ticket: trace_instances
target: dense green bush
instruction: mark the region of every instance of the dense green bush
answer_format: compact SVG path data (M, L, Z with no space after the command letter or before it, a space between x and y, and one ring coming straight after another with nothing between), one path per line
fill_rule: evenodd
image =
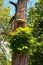
M32 32L32 29L27 27L25 28L18 28L15 32L11 32L8 37L8 41L10 42L10 48L11 48L13 53L20 54L21 55L23 53L28 51L30 47L32 42L31 43L32 40L30 39L34 39L32 37L31 30ZM33 40L33 41L34 41L35 40Z

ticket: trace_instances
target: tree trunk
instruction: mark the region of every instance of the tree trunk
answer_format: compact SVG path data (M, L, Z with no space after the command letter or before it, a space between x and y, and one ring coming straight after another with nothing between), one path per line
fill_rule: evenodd
M24 27L22 28L26 27L26 9L27 1L29 0L18 0L16 7L16 12L14 25L14 30L15 32L18 27ZM28 65L27 57L27 53L25 52L24 54L20 56L15 54L12 54L12 65Z
M27 56L28 56L27 53L22 54L24 55L19 56L15 54L12 54L12 65L28 65Z
M12 54L12 65L19 65L19 56L15 54Z

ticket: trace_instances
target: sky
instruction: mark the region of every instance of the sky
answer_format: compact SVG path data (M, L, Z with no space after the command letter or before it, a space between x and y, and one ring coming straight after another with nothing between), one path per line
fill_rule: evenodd
M9 0L4 0L4 4L5 2L4 7L9 6L10 6L10 15L12 15L13 16L15 12L15 8L11 3L10 5ZM28 10L31 6L35 6L35 2L38 0L29 0L29 2L27 4L27 8ZM10 0L12 1L16 3L17 3L17 0Z

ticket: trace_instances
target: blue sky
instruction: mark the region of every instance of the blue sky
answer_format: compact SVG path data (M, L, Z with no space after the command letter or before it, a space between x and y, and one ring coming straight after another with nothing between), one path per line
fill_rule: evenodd
M4 0L4 4L5 2L4 6L7 7L5 6L10 6L10 14L13 16L15 12L15 7L9 3L9 0ZM30 0L27 4L27 9L31 8L29 7L31 6L35 6L35 2L38 0ZM18 1L16 0L10 0L16 3Z

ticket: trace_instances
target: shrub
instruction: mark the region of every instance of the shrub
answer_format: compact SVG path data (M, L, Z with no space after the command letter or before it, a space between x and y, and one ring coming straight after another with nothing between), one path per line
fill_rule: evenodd
M25 27L27 28L19 28L15 31L14 32L10 32L9 36L8 37L8 42L10 42L10 48L11 48L13 53L15 53L19 55L20 53L20 55L23 54L23 53L28 51L30 47L32 42L29 41L33 38L32 37L31 30L32 32L31 28Z

